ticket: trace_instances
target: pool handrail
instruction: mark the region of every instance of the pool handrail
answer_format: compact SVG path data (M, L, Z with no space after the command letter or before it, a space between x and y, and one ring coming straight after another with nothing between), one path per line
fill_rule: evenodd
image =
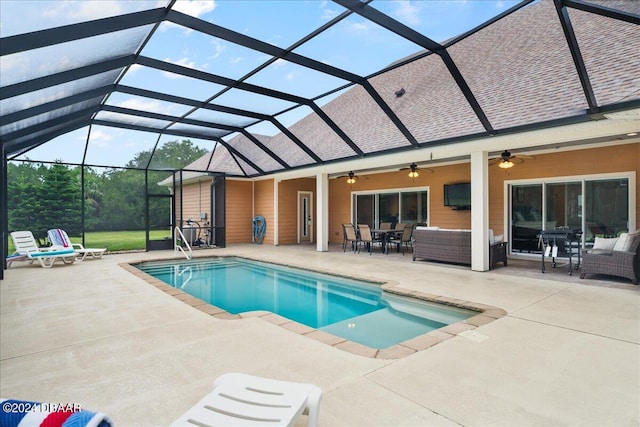
M191 260L193 252L191 247L189 243L182 232L179 227L176 226L174 230L174 256L177 256L179 250L185 256L187 260ZM178 239L180 236L181 242L185 244L189 252L190 253L186 253L184 249L182 248L182 244L178 244Z

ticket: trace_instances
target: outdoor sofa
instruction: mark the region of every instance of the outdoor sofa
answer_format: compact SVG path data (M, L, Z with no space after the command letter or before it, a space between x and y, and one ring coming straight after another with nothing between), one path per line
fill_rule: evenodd
M604 238L596 237L593 248L589 251L584 251L582 255L581 273L579 278L583 279L588 274L599 274L615 276L629 279L635 284L639 284L640 272L640 258L638 254L640 247L640 230L633 233L621 233L619 237L611 238Z
M413 233L413 260L420 259L467 265L471 265L471 230L461 229L441 229L438 227L416 227ZM493 230L489 230L489 235L490 261L489 259L490 269L495 268L497 263L502 262L504 266L507 266L506 248L506 243L502 241L502 236L493 236Z

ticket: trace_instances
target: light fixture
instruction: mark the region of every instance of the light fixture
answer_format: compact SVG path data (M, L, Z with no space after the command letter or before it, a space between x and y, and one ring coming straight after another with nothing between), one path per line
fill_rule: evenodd
M413 179L417 178L419 175L417 168L417 165L414 163L413 162L410 166L410 171L408 176Z
M499 163L498 164L499 167L503 169L508 169L514 166L514 163L510 160L504 160Z
M355 175L353 171L350 171L348 175L347 182L347 183L351 185L355 183L357 181L357 177Z

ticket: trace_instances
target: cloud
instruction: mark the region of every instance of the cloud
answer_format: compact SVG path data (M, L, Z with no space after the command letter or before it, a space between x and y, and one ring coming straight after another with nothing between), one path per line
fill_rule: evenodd
M137 98L130 98L117 104L119 107L143 111L161 112L161 104L154 100L145 100ZM164 113L169 113L165 111Z
M394 0L395 12L394 10L393 15L401 21L406 23L410 25L417 25L421 23L421 19L419 14L420 8L416 3L409 0Z
M94 146L101 148L106 148L110 146L109 142L113 137L109 134L108 134L103 131L95 129L91 131L89 143ZM82 138L85 138L85 135L81 135Z
M286 66L288 63L289 62L282 58L278 58L272 65L278 68Z
M182 66L187 68L196 69L195 62L186 57L174 61L168 58L164 58L166 62ZM163 72L163 75L168 78L174 79L178 79L186 76L181 75L168 72Z
M290 72L285 75L285 79L290 81L295 79L295 75L294 72Z
M367 24L363 22L356 22L351 24L351 29L359 32L368 31L369 28Z
M220 56L226 48L226 46L222 43L215 39L211 41L211 43L214 47L214 51L213 55L209 56L210 59L214 59L220 57Z
M195 17L199 17L212 11L216 8L216 4L214 0L179 0L173 5L173 10L175 10Z
M75 21L82 21L98 19L110 16L120 15L126 12L122 9L123 2L116 0L104 0L100 1L85 1L81 2L75 1L65 1L51 2L51 7L42 9L42 16L50 19L71 18Z

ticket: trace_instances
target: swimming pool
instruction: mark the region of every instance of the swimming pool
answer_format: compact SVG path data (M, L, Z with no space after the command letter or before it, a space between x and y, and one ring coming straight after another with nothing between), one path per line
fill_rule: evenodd
M459 322L477 314L473 311L439 304L419 301L382 292L379 284L236 257L218 257L186 261L160 261L139 263L136 267L148 274L201 300L234 314L260 310L269 311L316 329L374 348L383 349L450 324Z

